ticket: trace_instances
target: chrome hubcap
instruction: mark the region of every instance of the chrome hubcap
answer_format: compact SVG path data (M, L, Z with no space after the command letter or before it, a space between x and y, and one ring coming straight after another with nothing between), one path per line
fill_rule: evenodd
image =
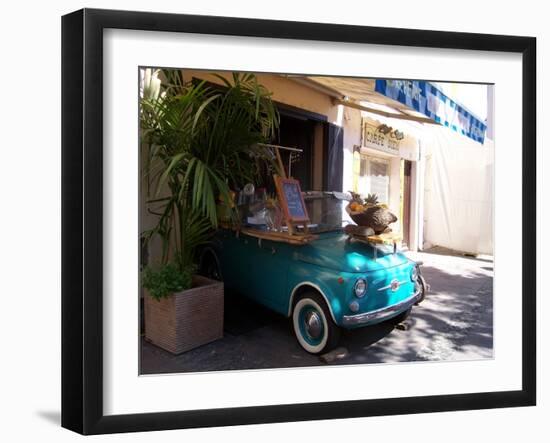
M317 339L321 336L322 330L322 321L318 313L310 311L306 314L305 318L305 322L306 334L313 339Z

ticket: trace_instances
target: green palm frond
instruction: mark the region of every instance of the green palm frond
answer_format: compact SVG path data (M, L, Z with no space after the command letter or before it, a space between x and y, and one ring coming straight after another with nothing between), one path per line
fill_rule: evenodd
M258 177L261 163L274 161L257 144L270 141L279 126L279 115L268 90L259 83L255 75L234 73L230 81L221 76L216 76L225 86L225 90L208 86L205 82L185 83L181 70L161 70L160 76L163 80L161 87L163 93L156 98L144 97L141 101L140 123L142 143L147 147L147 157L144 162L147 188L154 197L148 204L154 207L154 212L158 217L157 227L146 233L148 239L155 235L162 236L167 256L172 253L190 261L194 250L208 235L209 231L217 226L217 201L230 201L230 190L238 188Z

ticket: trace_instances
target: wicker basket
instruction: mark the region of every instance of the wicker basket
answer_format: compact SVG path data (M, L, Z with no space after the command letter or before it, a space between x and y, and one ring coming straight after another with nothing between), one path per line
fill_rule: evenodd
M376 234L380 234L386 231L389 224L397 221L397 217L389 211L386 207L377 205L368 207L363 212L356 212L352 211L349 204L345 207L347 212L355 223L359 226L372 228Z
M193 277L193 288L169 296L158 301L146 293L144 298L145 322L145 338L152 343L174 354L178 354L208 343L223 337L224 297L224 289L223 282L212 280L198 275Z

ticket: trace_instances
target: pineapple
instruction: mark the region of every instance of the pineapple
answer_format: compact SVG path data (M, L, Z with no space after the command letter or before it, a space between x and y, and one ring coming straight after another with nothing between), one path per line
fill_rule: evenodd
M377 206L378 204L378 196L375 194L370 194L370 192L365 200L365 205L368 206Z
M388 225L397 221L397 217L389 210L387 205L379 203L377 195L373 193L368 195L364 201L358 194L351 192L352 198L351 202L346 208L352 219L358 226L350 227L345 231L351 236L358 235L366 236L372 234L365 234L367 229L378 235L388 230Z

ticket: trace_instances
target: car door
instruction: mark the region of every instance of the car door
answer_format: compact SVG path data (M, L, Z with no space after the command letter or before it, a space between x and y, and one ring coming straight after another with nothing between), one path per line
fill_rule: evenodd
M244 295L273 310L285 314L289 296L286 292L287 276L292 246L283 242L277 242L243 235L243 261L241 265L241 284L245 286Z
M224 230L217 237L220 241L216 250L220 264L220 271L227 289L234 291L278 312L285 314L288 306L287 277L292 251L292 246L285 243L256 238L242 233L238 234L234 231Z
M242 279L245 275L245 265L244 263L247 258L247 249L243 238L237 235L234 231L226 230L221 230L216 237L220 240L216 249L216 253L218 257L221 274L225 287L229 290L237 292L246 295L246 282Z

